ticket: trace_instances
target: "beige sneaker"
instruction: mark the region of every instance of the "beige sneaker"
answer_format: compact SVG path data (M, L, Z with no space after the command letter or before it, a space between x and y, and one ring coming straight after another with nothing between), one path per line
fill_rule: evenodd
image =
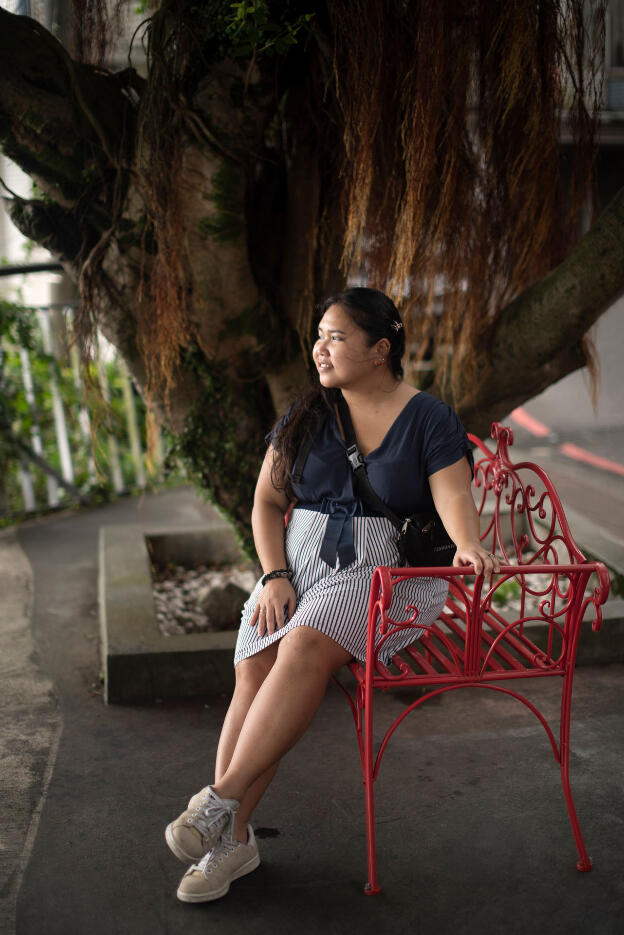
M239 802L232 799L222 799L208 786L191 798L187 808L180 816L168 825L165 831L166 842L171 850L180 861L194 863L199 860L212 848L216 845L223 832L233 826L234 816L239 806Z
M182 879L177 892L178 899L185 902L199 902L215 900L225 895L229 890L231 882L251 872L259 866L260 860L257 845L252 827L248 824L248 839L247 843L232 840L228 833L224 834L214 848L207 853L199 863L189 868Z

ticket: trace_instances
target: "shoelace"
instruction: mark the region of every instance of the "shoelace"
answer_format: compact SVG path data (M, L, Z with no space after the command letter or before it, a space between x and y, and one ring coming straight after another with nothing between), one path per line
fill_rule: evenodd
M189 820L205 836L209 835L215 828L220 831L230 822L233 820L234 815L233 811L208 793L199 806L195 809L193 814Z
M240 842L234 841L230 838L223 836L213 849L209 850L199 862L193 868L205 874L211 873L213 868L208 866L211 863L219 863L226 857L235 850Z

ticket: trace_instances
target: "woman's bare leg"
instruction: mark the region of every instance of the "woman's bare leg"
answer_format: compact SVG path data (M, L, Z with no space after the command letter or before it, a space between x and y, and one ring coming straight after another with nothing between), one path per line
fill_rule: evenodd
M255 655L239 662L236 668L236 687L222 728L217 752L215 770L215 782L219 782L229 765L248 711L257 693L271 669L277 656L278 644L274 643ZM247 841L247 825L253 811L276 773L279 763L275 763L254 782L240 801L240 806L237 812L232 836L237 840Z
M235 669L235 688L221 731L216 755L215 778L217 781L228 767L248 711L265 679L273 666L277 657L278 643L273 643L258 653L239 662Z
M326 635L310 627L299 627L286 634L279 642L276 660L257 692L240 728L240 732L228 765L214 786L216 793L225 798L235 798L242 802L258 781L264 778L269 770L277 768L280 759L296 742L310 724L323 697L327 683L333 671L349 661L351 654Z

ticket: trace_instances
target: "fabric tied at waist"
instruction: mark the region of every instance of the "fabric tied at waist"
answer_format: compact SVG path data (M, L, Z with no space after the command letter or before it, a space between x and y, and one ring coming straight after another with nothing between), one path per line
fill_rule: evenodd
M333 569L336 565L336 560L339 559L341 569L356 561L356 554L354 544L352 518L358 511L358 502L354 503L348 507L340 502L326 499L323 503L323 511L328 513L327 523L325 533L319 554L321 559Z

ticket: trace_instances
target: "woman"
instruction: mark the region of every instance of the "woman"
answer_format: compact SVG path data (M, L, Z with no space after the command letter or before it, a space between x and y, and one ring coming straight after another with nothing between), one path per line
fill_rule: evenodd
M446 404L404 382L401 360L405 347L404 328L394 304L382 292L355 287L324 301L313 356L321 385L298 399L274 430L256 487L252 518L255 545L264 573L245 606L235 656L236 686L219 741L214 783L193 796L187 809L166 830L167 843L179 859L193 864L182 879L177 896L184 901L208 901L226 894L232 881L259 866L258 850L249 818L276 772L280 760L310 725L332 673L353 658L365 659L368 594L375 565L397 565L396 529L388 518L371 513L354 492L354 481L334 403L340 391L346 401L373 490L400 516L437 509L456 548L454 565L474 565L475 572L498 570L498 561L483 549L479 540L479 523L470 488L472 457L466 434L454 412ZM406 580L395 591L397 615L410 603L419 607L419 621L428 624L436 618L446 599L446 582L431 578ZM315 435L301 477L293 479L291 469L306 433ZM418 637L418 630L395 636L387 656ZM295 505L284 535L284 516L293 498Z

